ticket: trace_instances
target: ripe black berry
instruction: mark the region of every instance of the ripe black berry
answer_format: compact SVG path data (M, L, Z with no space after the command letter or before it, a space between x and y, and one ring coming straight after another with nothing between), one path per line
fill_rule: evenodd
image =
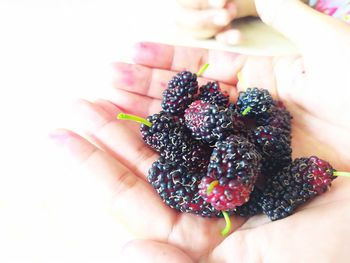
M147 119L151 124L151 127L141 123L140 129L142 137L146 143L154 149L159 152L167 151L168 152L174 150L175 152L177 148L181 147L189 141L191 137L187 133L184 126L184 120L176 116L172 116L171 114L161 111L160 113L149 116Z
M196 139L213 145L217 141L223 140L231 134L239 134L243 133L245 129L244 124L236 113L228 108L216 106L202 101L198 100L193 102L185 112L185 121L187 126L192 132L192 136Z
M288 132L282 129L271 126L261 126L256 128L250 132L249 137L250 141L256 145L257 149L262 156L262 171L264 175L269 176L276 173L284 167L289 165L292 161L292 153L290 135Z
M237 108L240 113L240 114L244 115L248 117L253 116L258 116L267 111L274 103L272 98L268 90L255 88L249 88L244 92L240 92L239 97L237 103Z
M264 213L272 220L276 220L284 218L292 214L297 207L302 204L318 195L324 193L332 183L330 182L336 178L333 174L334 170L329 163L322 160L317 157L313 156L309 158L297 158L290 166L286 167L277 174L267 179L267 184L263 192L261 200L261 205Z
M260 204L261 200L260 199L262 194L260 190L259 189L255 187L251 194L250 193L249 201L243 204L242 206L236 207L235 211L235 215L236 214L243 217L249 217L262 213L262 209Z
M195 95L198 91L197 75L187 71L184 71L179 73L170 80L168 84L168 87L163 93L162 107L165 112L175 115L182 114L185 110L192 102Z
M200 100L220 107L227 107L227 106L229 102L229 97L227 93L222 91L221 90L218 82L208 82L207 84L200 87L200 90L199 95L196 100Z
M189 173L186 167L177 162L166 162L162 157L158 161L154 162L149 171L148 180L163 200L168 206L181 212L185 212L197 214L206 217L221 217L221 213L213 208L210 204L206 203L199 195L198 190L198 185L203 174Z
M281 101L277 101L276 106L274 105L270 107L267 111L257 117L256 122L258 126L265 126L269 125L278 128L280 128L289 132L291 131L291 122L292 116Z
M261 157L259 153L255 150L255 146L249 142L245 137L231 136L224 141L217 142L210 159L207 177L203 178L199 187L201 196L208 202L209 202L218 210L231 210L238 206L240 206L247 202L252 191L256 180L260 172L260 163ZM216 184L212 191L208 192L208 188L212 183Z

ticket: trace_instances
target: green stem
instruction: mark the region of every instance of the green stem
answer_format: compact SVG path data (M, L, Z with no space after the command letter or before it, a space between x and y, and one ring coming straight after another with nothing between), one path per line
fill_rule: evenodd
M250 112L252 108L249 106L242 112L243 117L244 116L245 116Z
M136 122L144 124L149 127L153 126L152 125L152 123L145 119L134 115L122 113L119 113L117 117L117 119L126 120L136 121Z
M339 176L350 177L350 172L344 172L337 171L333 172L334 177L335 176Z
M211 182L208 187L207 190L207 195L209 195L218 184L219 183L218 180L214 180L216 181Z
M222 211L222 213L224 217L226 224L225 228L221 231L221 235L224 236L225 236L230 232L231 228L231 223L230 218L227 212L226 211Z
M198 76L196 77L200 77L204 71L208 68L209 64L207 63L203 66L202 67L198 72L196 75Z

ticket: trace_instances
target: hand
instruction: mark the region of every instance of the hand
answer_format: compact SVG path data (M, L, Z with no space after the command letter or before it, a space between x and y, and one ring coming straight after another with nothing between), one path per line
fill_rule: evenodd
M177 0L179 7L179 11L177 15L177 23L182 30L197 38L210 38L215 36L220 41L229 44L238 44L241 40L241 35L239 30L235 29L231 29L231 24L232 20L243 17L256 15L255 5L253 0L192 0L188 1L184 0Z
M85 126L79 132L86 138L67 130L58 130L52 133L52 138L62 145L90 172L108 187L109 199L113 212L140 240L129 243L123 250L128 261L143 262L294 262L346 262L350 255L345 245L350 242L350 182L348 178L337 178L330 191L303 206L293 216L271 223L264 215L252 217L248 220L238 217L231 217L233 233L224 239L219 233L224 226L223 219L205 219L189 214L180 214L164 205L153 189L146 181L147 170L158 156L143 143L138 132L138 124L115 120L115 116L122 110L136 115L147 116L160 110L160 98L167 81L178 71L185 68L196 72L205 61L211 65L199 80L202 84L205 78L219 80L234 101L238 91L246 87L237 81L236 75L240 70L247 85L268 88L275 97L284 101L293 115L293 157L316 155L329 161L337 170L350 170L350 136L350 115L346 113L350 83L347 64L350 58L349 42L350 30L345 24L307 8L295 1L290 0L280 5L274 5L275 1L266 1L264 6L257 0L258 11L263 19L289 37L300 47L301 55L282 57L252 57L221 51L179 47L148 43L141 43L136 46L134 60L138 65L115 63L115 75L114 88L108 99L94 102L80 101L79 108L83 113ZM293 17L299 17L295 24L289 24Z

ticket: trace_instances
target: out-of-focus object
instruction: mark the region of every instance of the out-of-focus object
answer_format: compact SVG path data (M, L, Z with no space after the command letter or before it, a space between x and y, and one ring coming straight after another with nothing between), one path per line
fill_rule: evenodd
M339 19L344 21L350 24L350 1L348 0L310 0L309 3L312 7L321 12Z

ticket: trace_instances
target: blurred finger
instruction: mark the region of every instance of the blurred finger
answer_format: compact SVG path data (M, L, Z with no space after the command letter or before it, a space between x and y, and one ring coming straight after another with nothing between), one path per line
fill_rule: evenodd
M257 11L264 22L270 25L296 43L300 50L310 52L314 51L318 52L322 47L332 52L335 51L331 48L335 43L339 45L339 41L334 41L334 39L344 39L347 45L350 33L348 25L336 19L319 12L298 0L256 0ZM314 46L318 47L316 50Z
M229 45L235 45L239 44L242 40L242 35L240 31L236 29L230 29L220 33L216 36L216 40L217 40L222 43Z
M216 9L195 10L189 9L180 9L177 15L177 23L181 28L185 30L193 36L199 38L208 38L212 37L226 26L230 24L232 20L236 17L237 12L236 7L233 3L229 3L226 8Z
M216 8L220 8L224 7L227 1L227 0L185 0L177 0L177 3L183 7L186 8L199 9Z
M108 94L108 99L121 108L127 113L133 114L139 116L143 118L147 118L147 116L157 113L161 110L161 100L145 96L122 90L115 89Z
M111 212L119 219L127 225L132 226L131 231L140 236L163 240L167 237L172 228L172 224L175 219L175 213L163 204L154 190L148 183L134 175L133 173L117 160L107 153L100 150L80 136L72 132L65 130L56 130L51 133L50 138L67 150L74 158L80 162L83 169L107 186L106 187L111 192L110 199Z
M241 68L245 61L246 56L236 53L218 50L209 50L201 48L194 48L161 44L149 42L140 42L135 45L133 59L135 63L145 65L154 68L159 68L174 71L180 71L186 69L193 72L197 72L204 63L209 63L210 65L202 75L205 78L214 79L234 86L237 82L236 74Z
M140 135L139 131L132 130L126 125L133 122L124 121L115 119L117 115L111 114L106 111L96 103L92 103L81 99L76 106L76 111L78 115L82 116L83 121L81 127L82 132L93 141L101 148L119 160L132 171L134 171L140 178L145 179L152 164L158 157L157 153L150 149L143 141ZM134 125L139 126L136 122Z

